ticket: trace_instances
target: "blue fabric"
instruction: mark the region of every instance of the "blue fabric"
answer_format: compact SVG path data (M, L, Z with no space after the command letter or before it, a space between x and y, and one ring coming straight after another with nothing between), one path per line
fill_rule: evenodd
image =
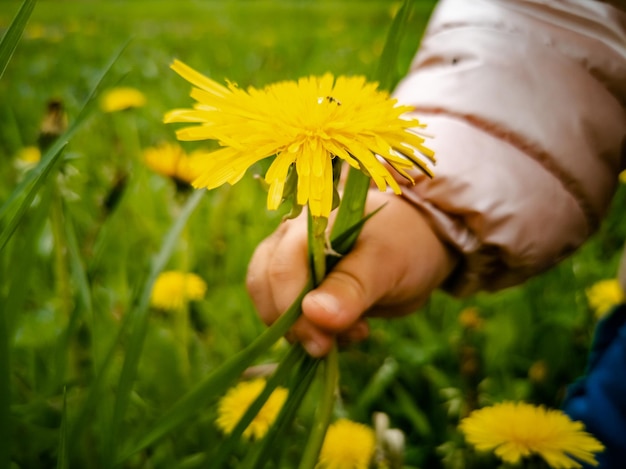
M622 304L614 309L609 315L599 322L596 329L585 376L570 386L563 404L563 410L574 420L582 421L588 431L604 444L607 449L596 457L600 464L595 468L610 469L626 468L626 304Z

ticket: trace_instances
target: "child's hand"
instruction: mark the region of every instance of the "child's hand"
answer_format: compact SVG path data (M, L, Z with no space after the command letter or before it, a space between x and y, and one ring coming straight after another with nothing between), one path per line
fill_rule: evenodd
M385 204L384 208L367 221L352 251L342 259L317 288L306 295L303 301L303 315L292 328L291 337L301 342L311 356L322 357L330 351L335 336L344 341L358 341L367 337L369 331L364 316L393 317L411 313L425 303L432 291L442 283L455 266L456 258L438 238L424 219L420 211L408 202L393 194L370 191L367 204L368 213ZM306 215L283 224L257 247L249 266L247 280L248 290L264 322L270 324L287 309L303 288L308 274L307 251L307 230Z

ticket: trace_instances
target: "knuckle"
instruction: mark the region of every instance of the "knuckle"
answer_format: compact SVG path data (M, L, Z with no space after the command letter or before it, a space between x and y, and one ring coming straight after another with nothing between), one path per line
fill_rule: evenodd
M288 282L294 278L294 264L292 260L287 259L282 255L277 255L269 264L267 268L267 277L271 285L277 284L278 285Z
M262 283L259 280L259 276L255 273L249 269L248 270L245 279L245 283L246 289L250 295L254 297L260 288Z
M359 303L365 303L371 292L362 279L357 273L345 270L339 270L333 273L334 279L342 290L349 296L352 301Z

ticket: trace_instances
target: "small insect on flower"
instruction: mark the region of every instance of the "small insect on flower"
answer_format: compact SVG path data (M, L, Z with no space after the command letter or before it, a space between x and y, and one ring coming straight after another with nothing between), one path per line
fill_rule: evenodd
M241 179L250 166L263 159L275 156L264 177L269 189L267 203L268 209L276 209L290 194L285 189L288 178L296 178L295 203L301 206L307 204L313 216L327 218L332 209L334 188L333 162L337 158L367 174L381 191L391 188L396 194L401 192L400 186L389 171L388 166L410 182L415 182L409 171L418 169L428 176L433 176L426 159L434 163L434 152L425 146L425 136L421 131L425 126L408 114L415 110L409 106L400 105L385 92L378 90L376 83L367 83L364 77L334 77L328 74L275 83L260 89L250 87L244 91L231 82L224 86L206 77L179 61L174 61L172 69L195 86L190 94L196 101L194 108L173 110L165 115L165 123L191 123L195 125L179 129L176 136L181 140L215 140L222 147L197 160L199 175L193 182L194 187L213 189L225 183L234 184Z
M326 96L326 101L327 99L329 103L334 103L340 106L341 104L342 103L333 97L331 96Z
M65 111L63 102L58 99L52 99L48 101L45 114L40 125L38 140L38 145L41 150L44 151L58 138L66 131L68 123L67 122L67 115Z

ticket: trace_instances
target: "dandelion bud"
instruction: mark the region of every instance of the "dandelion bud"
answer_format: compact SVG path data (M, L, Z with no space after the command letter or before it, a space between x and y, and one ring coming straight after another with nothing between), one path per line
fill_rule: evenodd
M46 113L41 123L38 139L38 145L42 152L46 150L58 137L64 133L67 127L67 118L62 101L57 99L53 99L48 102Z

